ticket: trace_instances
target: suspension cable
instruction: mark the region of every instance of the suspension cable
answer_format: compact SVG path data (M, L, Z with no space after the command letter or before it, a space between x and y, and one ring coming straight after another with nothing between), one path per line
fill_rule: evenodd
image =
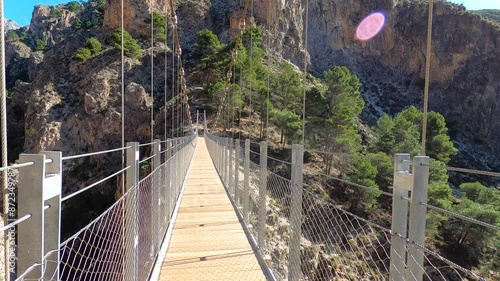
M245 0L243 12L240 20L240 24L238 26L238 34L235 39L235 45L231 55L231 59L228 71L227 71L224 88L223 96L216 115L214 127L216 127L222 110L226 101L228 89L228 86L231 80L232 73L232 69L238 55L238 49L241 42L241 31L245 29L245 21L246 15L248 11L249 1Z
M427 38L426 61L426 66L424 96L423 120L422 123L422 146L421 151L422 155L426 155L426 140L427 130L428 100L429 96L430 76L430 66L431 62L430 55L431 57L432 34L432 30L433 8L433 0L429 0L429 8L428 23Z
M250 71L253 72L253 29L253 24L251 21L250 26ZM253 86L251 82L249 83L250 89L250 123L252 124L251 119L252 121L253 111L252 102L253 90ZM251 0L251 16L253 19L254 11L254 2L255 1Z
M176 138L176 121L175 116L176 106L176 102L175 83L175 37L173 34L174 31L172 27L172 96L173 100L172 107L172 138ZM173 9L173 7L170 8Z
M168 42L168 23L167 12L165 9L165 48L164 67L165 65L164 71L165 75L164 80L164 141L168 140L167 139L167 98L168 78L168 66L167 62L168 56L167 52Z
M309 4L309 0L306 0L305 15L305 25L304 42L305 46L304 55L304 64L303 97L302 119L302 144L304 147L305 143L305 137L306 107L306 89L307 69L307 65L308 43L308 32Z
M150 54L151 58L151 103L152 101L151 110L151 142L155 141L154 140L154 26L153 3L151 0L150 5L151 27L150 29L151 33L151 50Z
M125 66L124 43L124 34L125 30L124 25L124 2L125 1L121 0L121 111L122 109L121 116L121 147L125 147L125 105L125 75L124 77L125 70ZM121 188L122 194L125 194L125 178L123 175L121 178ZM122 151L121 155L122 157L122 170L125 166L125 151Z
M269 106L270 100L269 102L270 96L270 72L268 69L267 74L267 87L266 108L266 133L265 139L268 140L269 136ZM268 13L268 47L267 45L268 51L268 57L270 56L271 44L271 2L269 2Z
M5 61L5 40L4 1L0 1L0 20L1 44L0 48L1 62L0 84L1 90L0 106L1 124L1 148L2 156L1 163L2 167L7 167L8 163L7 134L7 117L6 98L7 94L6 90ZM3 202L4 222L5 224L9 223L8 200L8 173L6 170L2 172L2 190ZM10 269L8 251L4 251L4 263L5 273ZM3 241L4 239L4 245L9 245L9 235L4 234Z

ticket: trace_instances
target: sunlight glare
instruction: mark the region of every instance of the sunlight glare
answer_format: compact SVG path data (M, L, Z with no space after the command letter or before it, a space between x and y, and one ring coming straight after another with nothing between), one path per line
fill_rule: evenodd
M386 20L386 16L381 12L376 12L369 15L364 19L361 22L358 26L356 32L356 39L362 41L366 41L376 36L383 28Z

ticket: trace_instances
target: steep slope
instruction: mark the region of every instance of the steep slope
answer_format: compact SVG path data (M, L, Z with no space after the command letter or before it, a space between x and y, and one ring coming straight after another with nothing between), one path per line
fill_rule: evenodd
M347 1L311 0L309 4L309 44L310 70L318 74L336 65L345 65L359 76L364 84L363 95L367 103L364 114L365 120L372 124L383 113L394 114L413 104L422 106L427 26L427 1L390 1L374 0ZM500 152L500 142L496 141L500 136L500 118L494 118L500 114L500 77L496 74L500 66L500 28L483 19L479 15L467 12L462 6L440 1L435 4L434 18L430 97L430 109L438 111L446 117L454 141L458 144L460 151L453 164L484 169L500 170L500 162L496 160ZM304 1L292 1L286 5L279 1L270 0L256 6L256 22L267 26L266 4L273 8L271 21L273 44L284 58L302 66L303 56L292 50L302 50L302 23L304 15ZM365 17L375 11L382 11L386 16L386 26L378 36L367 42L357 41L354 35L357 24Z

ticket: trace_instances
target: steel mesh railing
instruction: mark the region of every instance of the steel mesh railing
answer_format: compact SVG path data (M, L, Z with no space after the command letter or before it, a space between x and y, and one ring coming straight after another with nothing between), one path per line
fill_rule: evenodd
M147 280L150 274L163 239L167 231L174 208L189 168L189 164L196 144L196 136L191 136L182 142L180 146L175 149L175 153L151 173L131 188L107 210L85 227L60 244L59 249L49 252L40 263L34 265L18 276L17 280Z
M238 199L232 194L233 190L231 186L227 189L230 197L237 206L254 241L259 241L259 200L261 184L266 181L265 190L266 194L264 244L259 246L259 252L270 270L274 280L290 280L290 274L292 270L300 273L293 280L453 280L486 280L473 271L465 268L447 259L437 252L416 244L385 227L350 212L301 186L302 192L301 200L300 263L293 263L290 251L292 242L293 222L291 211L293 197L298 187L290 180L260 167L258 163L259 153L254 150L246 160L244 141L240 143L238 159L239 182L236 186L236 193L240 192ZM221 178L228 177L224 165L234 165L235 158L227 159L227 139L218 136L207 135L207 146ZM405 252L402 256L391 247L391 241L401 242ZM422 274L415 275L415 270L408 270L408 263L418 263ZM240 202L249 203L248 216L245 218L245 209ZM399 272L397 267L392 268L391 264L401 262L403 270ZM245 161L249 161L248 179L245 178ZM423 263L417 262L417 253L423 255ZM248 193L243 190L247 180L249 185ZM230 180L224 183L232 184Z

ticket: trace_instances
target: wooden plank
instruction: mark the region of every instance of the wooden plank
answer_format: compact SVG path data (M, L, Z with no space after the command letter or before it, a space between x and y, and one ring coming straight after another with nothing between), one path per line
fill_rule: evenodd
M193 161L186 185L166 257L163 261L159 281L171 280L265 280L263 273L236 215L209 155L204 138L199 138Z

